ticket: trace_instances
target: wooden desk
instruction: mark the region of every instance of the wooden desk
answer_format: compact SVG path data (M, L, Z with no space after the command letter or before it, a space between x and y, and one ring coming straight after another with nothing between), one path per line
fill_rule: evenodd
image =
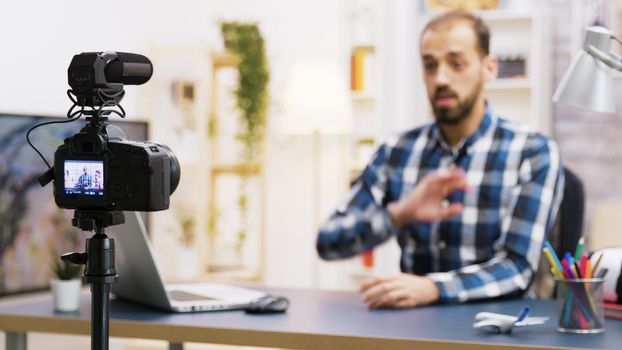
M416 348L453 349L571 349L575 348L618 349L622 343L622 321L606 320L605 334L587 335L564 334L556 331L557 316L556 305L554 301L523 300L424 307L417 309L368 311L355 293L296 290L265 289L269 292L289 297L292 305L286 314L264 315L248 315L241 311L210 312L189 314L172 314L118 301L111 302L110 336L116 337L169 340L172 349L181 349L184 342L193 342L301 349L412 349ZM45 332L90 335L90 294L86 293L82 299L80 310L74 314L62 314L53 312L51 299L48 295L29 301L0 307L0 329L7 332L7 349L16 350L26 349L26 332ZM495 335L482 333L472 328L474 315L479 311L500 312L516 314L526 305L530 306L534 316L551 316L549 322L542 326L518 328L510 335Z

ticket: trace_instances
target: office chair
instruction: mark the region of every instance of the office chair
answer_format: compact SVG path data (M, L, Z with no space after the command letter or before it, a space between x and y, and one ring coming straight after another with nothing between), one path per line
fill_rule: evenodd
M558 215L556 219L559 225L557 231L553 229L553 235L549 240L559 255L569 252L574 255L575 250L579 240L583 233L585 198L584 188L582 181L571 171L564 166L564 171L565 179L563 196Z
M564 173L565 179L563 193L563 198L552 229L547 238L561 259L566 251L574 255L577 244L583 232L585 197L583 184L576 174L564 166ZM550 266L548 262L542 254L529 294L541 299L545 299L554 297L555 281L549 270Z

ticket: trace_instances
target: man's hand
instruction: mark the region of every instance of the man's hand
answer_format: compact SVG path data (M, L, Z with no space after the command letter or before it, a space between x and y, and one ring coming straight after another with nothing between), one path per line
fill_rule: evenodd
M376 277L363 283L359 290L362 294L362 300L367 304L370 309L387 308L407 308L429 304L438 301L440 293L435 283L430 278L403 273L398 275L383 277Z
M448 169L442 169L431 174L422 179L408 195L400 200L389 204L388 210L394 224L398 229L405 225L414 221L428 222L438 220L442 220L461 213L464 207L459 203L449 203L444 199L451 193L458 190L467 190L468 186L465 173L462 169L456 168L450 168Z

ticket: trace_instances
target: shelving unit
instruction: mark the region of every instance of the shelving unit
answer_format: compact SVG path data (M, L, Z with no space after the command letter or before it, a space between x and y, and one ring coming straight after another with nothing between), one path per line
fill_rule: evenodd
M376 0L350 0L348 10L349 17L347 21L349 26L347 42L349 43L350 93L352 112L354 121L351 145L353 159L351 173L360 172L371 156L373 149L380 137L381 123L380 116L381 112L383 83L382 78L383 51L382 42L383 32L382 17L384 2Z
M519 55L525 57L525 78L508 78L498 79L487 86L485 91L493 108L500 116L526 124L535 130L550 136L552 132L552 105L551 101L552 91L552 33L550 21L544 14L538 12L526 13L510 13L500 10L481 12L482 17L491 28L491 52L499 57L510 55Z

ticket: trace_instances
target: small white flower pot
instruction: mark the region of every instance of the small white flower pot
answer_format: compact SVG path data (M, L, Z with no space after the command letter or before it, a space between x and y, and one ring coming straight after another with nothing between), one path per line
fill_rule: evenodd
M196 279L199 273L198 267L199 269L198 256L197 251L191 247L181 246L177 248L176 263L176 272L175 279L181 281L192 281Z
M51 280L51 288L53 296L54 309L55 311L68 312L77 311L79 308L81 285L81 279L73 279L71 280Z

